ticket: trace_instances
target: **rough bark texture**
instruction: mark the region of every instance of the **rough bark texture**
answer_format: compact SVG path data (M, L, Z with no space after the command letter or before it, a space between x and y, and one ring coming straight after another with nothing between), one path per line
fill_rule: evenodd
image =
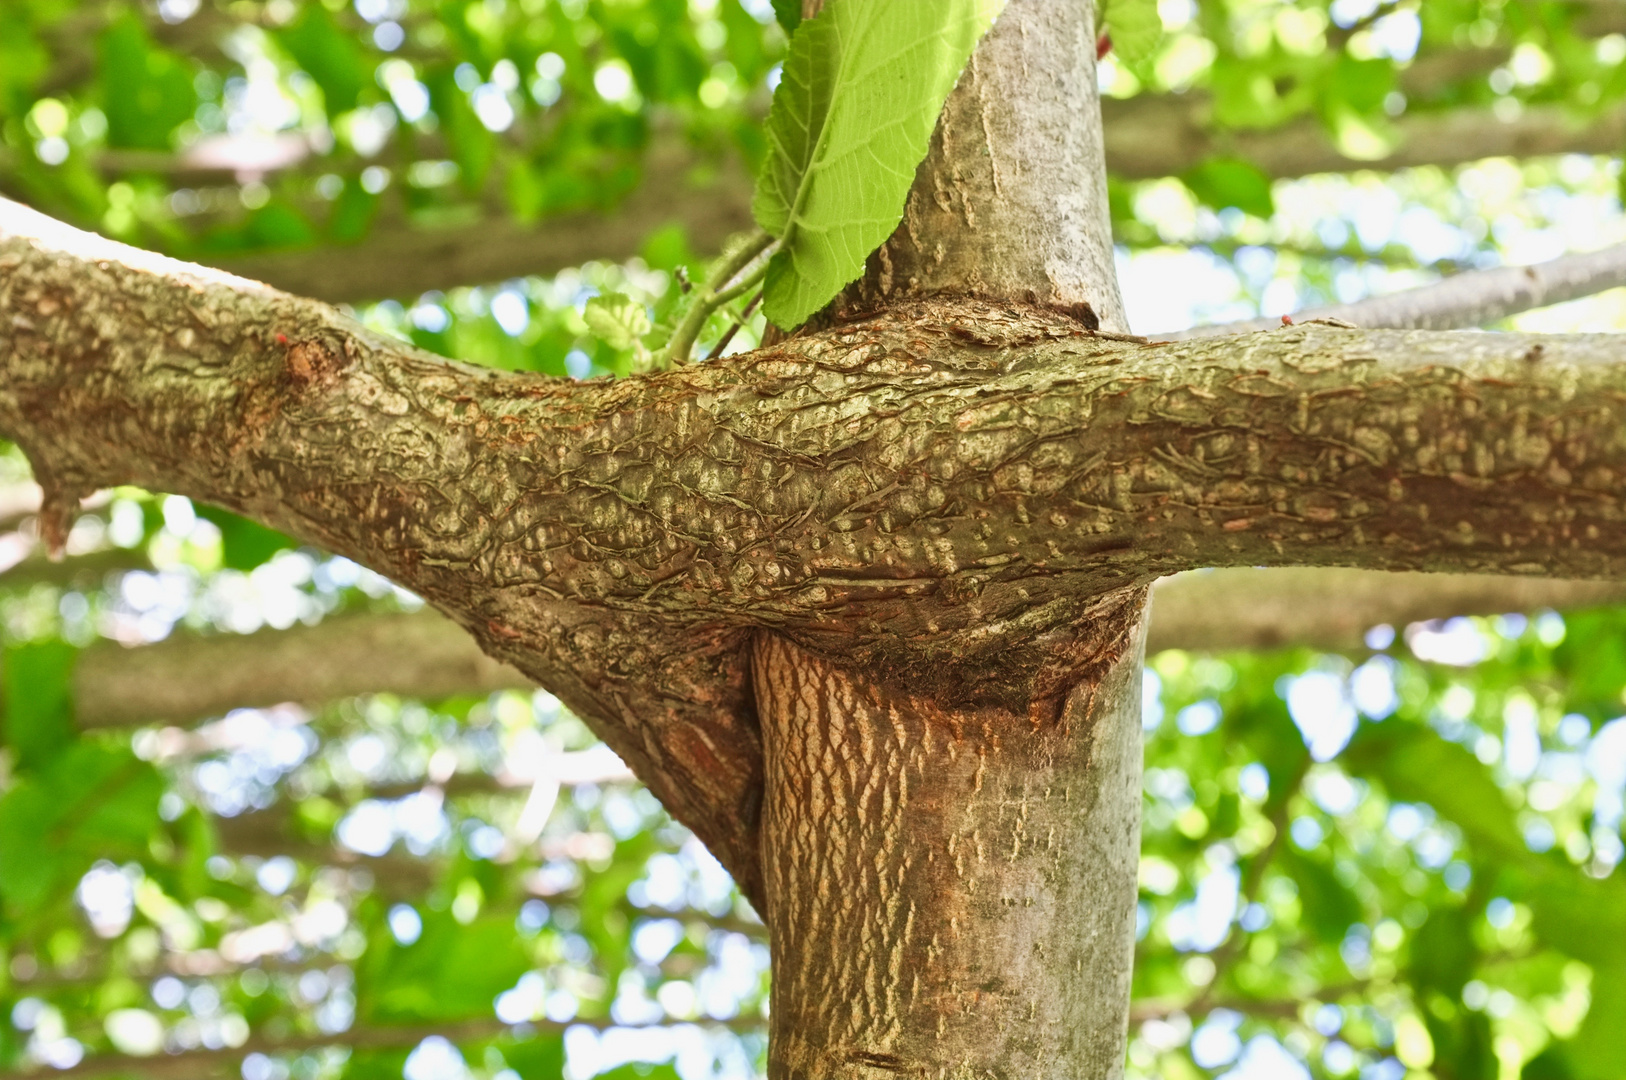
M579 383L451 365L367 332L320 305L125 249L0 203L0 428L27 450L44 491L43 534L60 539L81 494L129 482L223 504L383 571L449 614L492 654L561 695L714 851L770 921L776 950L772 1072L777 1080L908 1074L941 1079L1113 1076L1122 1065L1134 888L1143 588L1160 575L1197 566L1271 563L1605 575L1626 569L1626 396L1614 339L1359 332L1322 327L1154 347L1095 329L1122 326L1106 218L1088 3L1011 0L951 98L898 230L822 328L745 356L640 379Z
M1317 326L1149 348L1093 336L1071 318L1014 304L922 303L746 356L645 379L580 384L448 364L372 335L324 308L83 235L8 205L0 250L0 429L25 446L57 511L94 488L129 482L222 503L379 568L448 612L491 652L558 693L707 841L755 897L761 755L744 660L746 638L767 626L831 657L938 687L943 706L1019 704L1066 686L1071 658L1059 645L1097 596L1193 566L1299 564L1608 577L1625 569L1626 383L1619 338L1355 331Z
M1482 326L1523 311L1592 295L1626 285L1626 244L1618 244L1595 251L1569 255L1538 264L1465 273L1431 284L1351 303L1309 309L1293 314L1293 320L1337 319L1365 328L1416 329L1449 329ZM1157 335L1174 340L1275 329L1282 321L1263 318Z
M756 641L754 677L767 761L764 868L774 953L770 1076L796 1080L832 1078L1101 1078L1121 1076L1132 961L1141 775L1139 687L1142 640L1138 589L1109 598L1096 617L1095 659L1056 713L1039 717L1000 708L952 709L841 666L769 633Z

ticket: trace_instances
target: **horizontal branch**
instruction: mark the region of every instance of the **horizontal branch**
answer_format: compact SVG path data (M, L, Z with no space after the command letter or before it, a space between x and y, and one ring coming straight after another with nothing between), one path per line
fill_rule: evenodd
M1429 165L1446 168L1490 157L1529 157L1568 153L1611 154L1626 140L1626 106L1590 118L1578 117L1556 106L1531 106L1507 122L1481 107L1410 113L1393 121L1390 150L1360 159L1346 154L1319 120L1309 116L1265 130L1226 130L1211 121L1211 103L1202 94L1102 101L1109 169L1127 179L1146 179L1181 174L1216 154L1247 159L1273 179L1368 169L1389 170Z
M1464 615L1485 615L1553 609L1563 611L1626 603L1626 583L1462 574L1390 573L1342 568L1229 569L1188 571L1162 580L1154 588L1147 651L1176 648L1190 650L1265 649L1292 646L1337 650L1362 648L1367 630L1380 624L1400 628L1414 622Z
M215 260L216 265L240 276L265 282L294 294L336 302L356 302L391 297L411 298L430 290L489 283L532 274L548 274L595 259L620 261L639 253L652 232L669 225L681 226L690 247L703 254L718 251L729 236L754 227L750 206L752 177L732 156L712 162L681 149L662 146L645 159L646 183L612 212L564 214L531 227L505 217L492 217L470 224L441 228L380 227L361 244Z
M340 1046L355 1049L387 1049L411 1047L435 1035L454 1043L477 1042L511 1034L523 1039L536 1034L557 1035L576 1025L605 1030L674 1025L619 1025L607 1019L578 1019L563 1023L541 1019L513 1026L493 1018L452 1023L361 1027L338 1033L251 1038L237 1048L191 1050L147 1056L112 1053L90 1055L70 1068L42 1068L22 1071L16 1075L83 1078L120 1075L153 1078L192 1078L234 1065L252 1053L274 1056L290 1055L331 1046ZM758 1016L724 1020L705 1018L694 1022L704 1026L746 1031L761 1031L767 1022Z
M45 493L42 535L60 537L80 494L126 482L221 504L374 568L420 594L582 717L754 893L761 758L743 658L749 637L766 627L840 663L862 665L944 701L1022 706L1065 690L1076 628L1132 604L1156 577L1202 566L1304 565L1614 579L1626 573L1626 346L1618 336L1357 331L1317 325L1152 347L1095 335L1061 312L971 300L922 302L722 361L641 378L579 382L454 365L371 333L320 305L120 246L0 203L0 429L26 450Z
M532 683L512 668L492 662L466 632L434 611L407 614L346 617L312 627L262 631L246 637L180 637L133 649L101 643L83 653L75 676L80 726L91 728L198 719L236 708L292 701L313 704L355 694L386 693L430 699L529 687ZM1331 568L1233 569L1191 571L1160 580L1154 588L1148 649L1218 650L1301 646L1330 649L1358 648L1368 628L1460 615L1575 609L1626 602L1626 584L1502 576L1396 573Z
M463 631L441 617L397 614L338 618L293 631L269 630L247 635L181 636L132 650L108 643L83 651L76 668L75 687L78 724L86 728L125 726L162 721L181 723L220 715L233 708L269 706L285 702L318 703L365 693L388 692L428 700L534 686L521 673L479 652Z
M1434 283L1352 303L1319 307L1295 313L1292 320L1335 319L1366 328L1442 330L1482 326L1524 311L1585 297L1626 285L1626 242L1587 253L1567 255L1540 264L1465 272ZM1158 337L1179 340L1280 328L1281 319L1261 318L1186 330Z
M564 216L527 227L498 216L470 224L434 229L382 224L360 244L212 260L215 266L299 295L335 302L416 296L427 290L493 282L529 274L546 274L593 259L622 260L639 252L650 231L670 223L682 224L695 251L717 252L728 235L750 228L751 177L733 157L715 163L714 183L702 188L682 182L696 162L676 153L650 160L645 186L613 213ZM1532 108L1508 123L1479 108L1420 114L1397 120L1395 150L1377 159L1355 159L1344 155L1318 120L1307 118L1265 131L1223 132L1212 124L1208 98L1195 94L1103 101L1108 168L1124 179L1148 179L1183 173L1217 154L1241 156L1277 178L1362 169L1390 169L1427 164L1449 166L1493 156L1526 156L1563 153L1615 153L1626 141L1626 107L1582 123L1551 107Z

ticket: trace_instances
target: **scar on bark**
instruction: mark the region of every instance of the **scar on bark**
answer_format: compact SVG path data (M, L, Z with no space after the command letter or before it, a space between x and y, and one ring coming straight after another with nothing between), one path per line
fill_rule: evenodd
M278 334L277 343L286 347L285 369L290 380L298 389L332 382L347 365L350 359L347 346L337 350L316 339L309 339L292 342L284 335Z
M865 1066L880 1070L901 1073L918 1071L902 1058L892 1054L856 1050L847 1053L848 1064Z

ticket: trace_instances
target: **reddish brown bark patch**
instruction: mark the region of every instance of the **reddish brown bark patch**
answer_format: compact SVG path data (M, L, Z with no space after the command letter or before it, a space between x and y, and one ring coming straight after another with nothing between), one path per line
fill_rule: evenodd
M305 340L288 344L285 363L288 376L296 388L304 388L314 385L331 383L346 366L346 359L341 352L330 349L319 340ZM286 339L279 336L279 343L286 343Z

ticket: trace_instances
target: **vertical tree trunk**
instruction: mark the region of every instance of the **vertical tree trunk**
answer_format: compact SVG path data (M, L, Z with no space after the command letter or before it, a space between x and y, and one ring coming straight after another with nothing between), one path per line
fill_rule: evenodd
M1141 777L1140 673L1144 636L1137 624L1116 656L1107 656L1067 695L1058 715L1034 717L995 707L953 710L834 665L778 636L764 635L756 643L753 672L765 744L764 868L774 955L769 1076L775 1080L828 1080L883 1076L1071 1080L1118 1076L1122 1070L1132 960Z
M774 960L769 1075L775 1080L847 1080L901 1075L930 1080L1090 1080L1122 1074L1131 973L1140 811L1140 670L1144 647L1144 604L1139 594L1102 607L1093 625L1074 628L1074 648L1035 643L1011 668L1044 667L1032 701L965 702L950 687L967 681L924 672L850 671L776 634L762 634L754 645L753 676L765 754L763 865ZM822 319L933 294L969 294L1066 310L1090 328L1126 329L1114 273L1094 60L1093 5L1082 0L1010 0L949 98L895 233Z

